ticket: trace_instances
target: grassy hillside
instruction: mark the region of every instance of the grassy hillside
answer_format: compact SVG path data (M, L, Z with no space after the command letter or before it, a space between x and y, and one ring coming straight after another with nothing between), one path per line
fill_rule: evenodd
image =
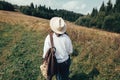
M49 27L49 21L47 20L21 14L22 13L14 12L0 11L0 80L44 80L40 72L39 67L41 63L42 59L42 51L45 37L46 37L49 32L50 28ZM102 31L93 29L86 28L79 26L77 26L71 23L67 22L67 26L68 26L67 32L71 38L73 43L74 51L74 52L71 58L72 60L71 69L70 67L71 75L70 73L71 80L119 80L120 78L120 36L119 34Z

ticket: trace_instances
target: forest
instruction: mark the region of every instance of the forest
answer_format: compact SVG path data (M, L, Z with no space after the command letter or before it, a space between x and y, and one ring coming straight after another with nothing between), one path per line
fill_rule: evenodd
M115 4L113 5L111 2L111 0L109 0L106 6L104 3L104 1L102 4L99 10L98 10L95 8L93 8L93 10L91 14L86 15L82 17L78 17L80 18L76 20L75 23L79 25L86 26L92 28L96 28L109 31L111 32L115 32L120 33L120 0L116 0Z

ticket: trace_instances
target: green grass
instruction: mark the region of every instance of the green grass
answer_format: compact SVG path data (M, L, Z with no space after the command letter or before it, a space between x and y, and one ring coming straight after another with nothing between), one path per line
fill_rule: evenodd
M44 40L47 34L48 34L47 31L43 31L39 32L40 31L34 31L25 27L21 25L13 25L5 23L0 23L0 80L44 80L44 79L41 74L39 67L42 61L42 56ZM120 49L119 36L115 38L111 39L114 41L110 41L109 39L105 40L102 38L100 38L100 35L96 34L96 35L91 32L82 34L81 35L82 31L77 32L73 30L71 30L71 33L68 29L68 34L69 34L72 40L74 49L74 54L71 55L72 63L70 69L70 76L71 80L119 80L120 78L120 66L120 53L119 55ZM72 33L73 31L75 34L74 36ZM79 37L77 37L77 36L79 33Z
M25 27L18 25L13 25L2 23L0 23L1 27L1 31L2 37L0 39L0 49L1 55L0 59L4 61L2 62L0 62L0 73L3 73L1 74L0 75L0 80L36 80L39 75L40 72L39 67L41 63L42 56L42 52L44 37L43 38L42 34L34 32L35 31L30 31L26 29L25 28ZM4 53L5 52L7 53Z

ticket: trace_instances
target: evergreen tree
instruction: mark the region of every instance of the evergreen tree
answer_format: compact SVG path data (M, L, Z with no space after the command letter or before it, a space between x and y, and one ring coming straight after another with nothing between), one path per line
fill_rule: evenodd
M112 6L111 0L109 0L107 4L106 11L106 15L110 15L113 11L112 12L113 8L113 4Z
M96 27L101 29L102 27L105 16L106 16L104 11L100 11L97 16L96 19Z
M20 6L20 11L25 14L30 15L31 15L31 10L29 6Z
M103 2L100 8L100 11L105 11L106 7L105 9L105 5L104 2Z
M116 0L115 6L114 7L114 11L120 13L120 0Z
M32 2L30 5L31 9L34 9L34 4Z
M32 2L30 5L30 15L35 16L35 12L36 13L34 8L34 4Z
M94 8L93 9L93 10L91 14L92 17L96 17L98 13L98 10Z

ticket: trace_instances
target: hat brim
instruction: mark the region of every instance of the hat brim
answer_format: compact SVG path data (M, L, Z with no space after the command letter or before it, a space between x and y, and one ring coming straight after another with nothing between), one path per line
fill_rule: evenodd
M51 27L52 31L54 31L56 33L60 34L64 34L66 32L66 28L67 28L65 24L63 28L61 31L57 30L57 28L52 26Z

